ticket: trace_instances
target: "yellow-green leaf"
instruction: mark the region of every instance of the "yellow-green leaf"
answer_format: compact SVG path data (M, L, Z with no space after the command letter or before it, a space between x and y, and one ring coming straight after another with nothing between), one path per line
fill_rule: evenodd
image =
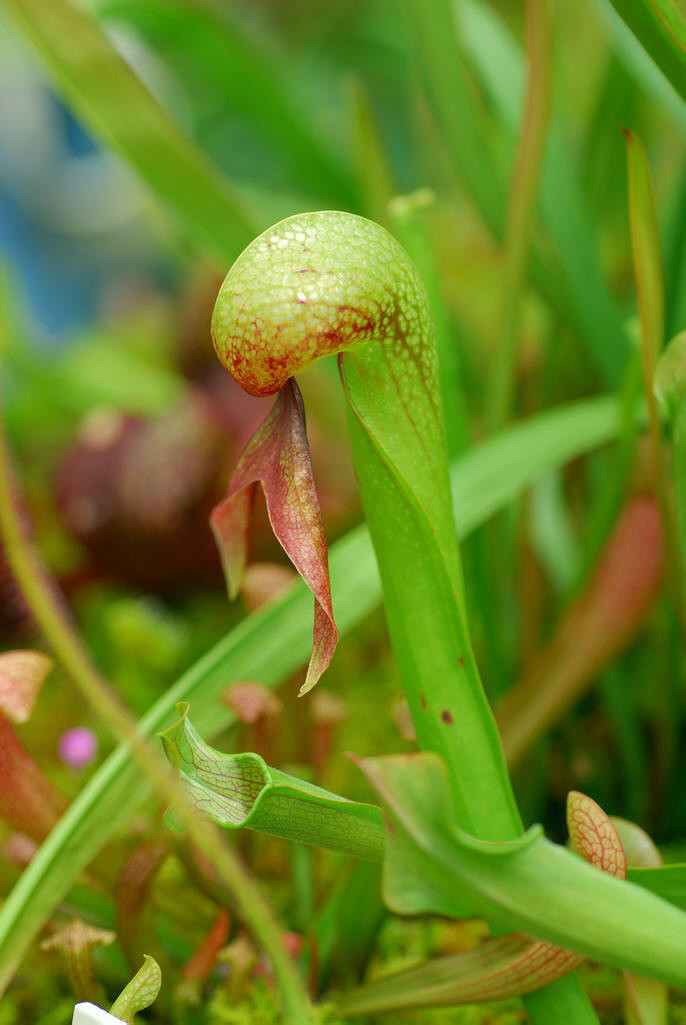
M146 1009L157 999L161 986L161 970L155 959L148 955L144 955L144 963L111 1007L111 1013L131 1025L134 1025L135 1017L138 1012Z

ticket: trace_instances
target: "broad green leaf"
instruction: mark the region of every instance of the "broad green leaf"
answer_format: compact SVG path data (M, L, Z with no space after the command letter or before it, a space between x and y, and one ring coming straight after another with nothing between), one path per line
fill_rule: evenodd
M130 1025L134 1025L136 1014L140 1011L147 1009L156 1000L160 990L162 980L160 968L155 959L148 955L144 955L144 963L125 988L112 1006L110 1013L126 1022Z
M683 99L686 99L686 23L672 0L610 0L614 8Z
M119 745L87 783L29 865L0 910L0 991L5 987L34 936L90 860L127 821L151 791L148 783L133 763L127 748ZM537 416L487 441L455 464L451 475L458 531L463 537L522 492L525 487L552 469L614 439L620 426L620 410L614 397L583 401ZM311 595L299 582L276 601L249 616L191 668L156 703L138 724L142 733L152 736L173 722L175 703L185 700L192 704L196 728L209 737L216 736L233 719L218 699L230 680L255 679L274 687L307 661L311 647ZM337 621L343 635L378 605L382 594L368 531L360 526L330 548L330 566Z
M648 890L677 907L686 911L686 864L676 864L653 868L629 868L627 878L632 882Z
M464 537L517 497L527 485L544 476L545 472L613 439L620 428L620 407L614 399L595 398L566 405L564 422L554 423L554 413L550 412L519 423L479 445L474 446L454 464L451 476L454 512L459 536ZM525 468L530 458L538 468L534 476Z
M21 31L37 50L58 88L87 128L124 158L177 217L191 236L219 262L232 261L252 234L251 215L244 211L226 179L185 134L158 103L114 48L98 23L83 7L68 0L2 0L3 5Z
M251 753L223 754L204 743L188 719L189 704L179 703L180 720L161 735L168 758L178 772L183 785L194 804L217 824L232 829L246 828L287 839L325 847L370 860L379 860L383 854L385 831L380 809L375 806L350 801L267 765L259 755Z
M392 827L388 833L384 880L385 900L399 914L425 912L454 916L464 903L499 930L519 930L595 959L658 979L685 988L686 914L641 888L597 870L572 853L547 841L536 827L514 841L499 843L480 841L460 831L451 820L448 778L443 764L433 753L363 760L360 764L384 802ZM434 866L426 872L427 856Z

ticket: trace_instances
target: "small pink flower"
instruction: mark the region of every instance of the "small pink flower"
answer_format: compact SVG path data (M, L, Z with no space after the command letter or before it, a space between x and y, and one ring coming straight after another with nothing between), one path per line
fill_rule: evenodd
M93 731L85 727L75 727L64 732L60 737L58 750L60 759L66 764L75 769L81 769L93 761L97 753L97 741Z

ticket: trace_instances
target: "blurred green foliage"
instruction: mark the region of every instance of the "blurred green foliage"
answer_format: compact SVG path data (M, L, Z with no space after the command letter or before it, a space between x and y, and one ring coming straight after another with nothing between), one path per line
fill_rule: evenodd
M61 462L104 411L146 426L168 417L198 394L217 397L207 326L219 276L252 235L279 217L307 209L337 207L372 216L396 232L421 267L437 321L451 453L480 461L474 443L488 432L489 371L499 347L498 320L511 170L520 132L527 67L522 5L501 0L236 2L101 0L81 6L62 0L2 0L8 29L1 115L12 119L13 163L2 155L2 194L59 254L79 250L79 274L108 254L90 309L81 311L57 345L43 335L28 304L19 246L0 226L4 255L0 304L4 415L17 453L39 544L65 588L93 653L138 716L244 614L228 606L213 575L189 585L180 567L177 586L133 583L124 565L104 567L55 507ZM636 311L622 126L643 138L654 184L665 274L665 341L686 326L686 166L683 50L655 16L667 1L551 3L551 115L532 227L511 385L515 420L581 397L622 404L621 428L602 436L590 452L575 443L602 406L586 405L575 423L552 420L548 441L561 452L527 498L514 500L466 543L466 592L477 654L490 695L498 697L537 662L565 609L583 597L620 510L631 495L650 493L651 469L642 434L634 323ZM614 813L639 819L661 845L684 843L683 782L686 766L686 669L681 625L670 593L664 587L611 664L592 666L587 688L533 747L514 780L526 821L541 820L554 838L563 838L563 801L569 788L581 788ZM293 680L279 690L284 703L278 736L265 739L277 764L308 763L322 786L363 798L361 781L340 755L347 748L366 755L408 747L407 724L393 699L400 688L380 617L372 616L345 639L324 686L343 701L342 720L323 727L314 710L295 705ZM74 160L47 164L37 186L22 187L22 168L39 164L39 149L19 132L23 119L48 136L58 121L32 121L45 76L98 145L134 171L123 186L130 212L122 216L105 170L80 192L91 235L75 223L46 221L43 192L76 169ZM181 862L150 884L148 933L173 980L212 923L213 903L189 884ZM240 841L290 927L309 899L321 915L341 868L333 855L318 855L300 872L312 891L295 899L292 862L277 841ZM98 726L56 673L21 736L42 767L74 798L95 768L78 777L57 762L58 733L78 722ZM343 414L325 366L302 383L327 397L310 415L331 494L330 534L342 533L359 516L338 438ZM73 889L57 911L113 924L112 883L134 848L158 829L157 810L149 803L96 861L99 885ZM52 1021L72 1005L46 954L34 952L1 1005L0 1023ZM270 988L248 971L243 989L231 996L223 970L214 971L204 1003L184 1005L179 1020L204 1024L277 1021ZM416 924L383 926L373 958L384 972L450 943ZM39 644L1 568L5 646ZM413 1016L414 1023L513 1021L518 1011L471 1009ZM211 412L238 448L247 413L223 392ZM356 950L350 920L332 930L356 971L365 965L375 937ZM621 1020L615 975L603 996L591 989L604 1021ZM519 496L515 459L503 452L497 470L505 495ZM126 980L121 958L100 960L103 983L115 994ZM255 744L255 727L233 722L221 742L236 749ZM18 862L7 855L0 870L3 894L19 878ZM199 500L183 542L204 536L203 501ZM227 476L232 452L208 474L208 496ZM159 1020L175 1020L173 983L160 1001ZM346 978L346 965L332 964L318 977L328 985ZM225 725L230 716L214 699L203 714ZM166 458L173 478L186 482L191 471ZM115 537L131 540L132 525L124 515ZM189 894L187 918L175 897L181 884ZM565 443L585 455L566 466ZM160 561L177 566L173 539ZM643 559L639 537L625 558ZM533 440L512 434L513 451ZM260 559L279 558L265 541ZM114 225L98 221L110 204Z

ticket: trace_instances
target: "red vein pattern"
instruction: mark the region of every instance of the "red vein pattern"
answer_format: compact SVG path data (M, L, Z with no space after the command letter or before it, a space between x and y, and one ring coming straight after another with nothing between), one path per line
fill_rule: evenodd
M249 525L254 487L259 483L264 490L269 518L276 537L314 595L313 649L301 695L313 687L330 663L338 640L338 633L333 617L326 541L313 476L305 428L304 409L301 394L294 379L290 378L279 393L276 403L245 448L231 479L226 497L213 511L210 522L221 556L230 596L236 597L246 565L249 537Z
M567 824L572 845L577 852L592 865L621 879L626 879L627 863L625 852L619 835L611 820L599 805L589 797L577 791L570 791L567 801Z

